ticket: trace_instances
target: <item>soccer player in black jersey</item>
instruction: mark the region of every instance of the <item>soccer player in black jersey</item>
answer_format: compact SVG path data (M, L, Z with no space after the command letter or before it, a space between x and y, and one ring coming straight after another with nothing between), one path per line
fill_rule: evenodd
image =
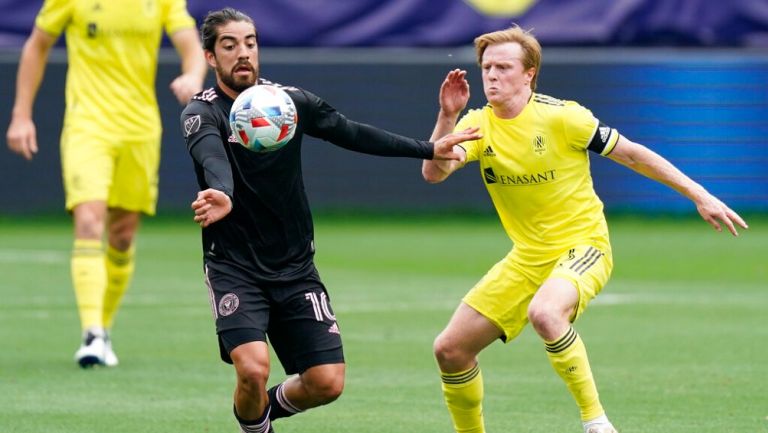
M383 156L400 156L427 159L457 159L452 147L460 142L480 138L476 128L449 135L433 143L407 138L347 119L315 94L293 87L283 87L295 103L298 114L298 125L294 138L282 149L269 153L255 153L237 144L229 125L228 115L233 102L239 93L257 83L266 83L259 75L257 31L253 22L247 15L230 8L208 13L200 29L207 63L215 69L217 84L194 97L181 116L182 128L201 190L192 204L196 222L203 227L204 270L213 310L222 360L235 366L237 377L233 411L243 433L262 433L272 431L271 421L334 401L343 391L345 368L341 338L327 292L314 265L313 224L303 184L300 155L303 134L308 134L354 151ZM266 385L270 369L267 336L289 378L267 392Z

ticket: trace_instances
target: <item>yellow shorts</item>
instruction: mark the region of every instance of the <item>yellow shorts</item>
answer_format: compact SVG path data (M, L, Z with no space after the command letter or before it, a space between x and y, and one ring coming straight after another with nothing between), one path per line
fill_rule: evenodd
M91 201L105 201L109 207L141 212L150 215L155 214L158 191L158 175L160 156L160 134L154 139L135 140L121 139L107 139L82 132L67 131L66 127L62 134L61 149L62 172L66 197L66 209L70 212L75 205Z
M571 281L577 289L579 294L578 305L571 321L575 321L583 312L588 304L602 289L609 279L613 265L610 246L603 244L579 244L566 249L559 257L539 265L520 264L513 249L504 259L494 265L482 279L468 292L463 301L497 326L503 333L503 341L508 342L517 337L528 322L527 311L529 303L543 282L551 277L564 278Z

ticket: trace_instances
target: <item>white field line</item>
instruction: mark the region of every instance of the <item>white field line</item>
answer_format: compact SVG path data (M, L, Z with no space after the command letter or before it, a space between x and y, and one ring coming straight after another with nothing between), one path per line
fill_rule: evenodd
M588 308L603 308L621 305L725 305L750 307L756 305L768 305L768 294L756 292L745 292L739 293L725 292L721 295L710 293L697 294L693 293L676 292L672 293L605 293L598 295L596 299L591 302ZM414 311L453 311L459 304L461 297L454 299L420 299L393 301L370 302L363 300L352 302L335 297L333 305L336 311L346 313L366 313Z
M0 249L0 264L53 264L66 263L70 257L70 251L50 250L29 250L7 249Z
M609 308L620 305L728 305L738 307L751 308L757 305L768 305L768 294L751 292L728 293L721 296L713 294L696 294L676 292L663 294L633 293L602 294L590 303L589 308ZM438 299L418 299L394 301L382 300L344 300L342 295L334 299L333 308L336 313L357 315L371 313L412 312L416 313L433 312L443 312L447 315L454 310L460 301L460 297L453 299L442 298ZM36 319L48 319L73 314L59 307L60 299L56 300L57 308L48 308L51 303L49 298L32 296L25 298L26 309L3 308L3 313L0 317L0 323L21 318ZM210 308L202 297L198 302L187 299L173 307L165 309L163 314L173 316L210 315ZM125 309L167 306L167 299L158 296L129 294L124 305Z

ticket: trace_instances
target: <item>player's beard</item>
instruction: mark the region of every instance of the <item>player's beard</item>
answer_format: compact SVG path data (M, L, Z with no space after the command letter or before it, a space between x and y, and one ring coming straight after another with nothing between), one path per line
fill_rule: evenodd
M252 69L252 74L247 77L240 77L235 74L236 69L242 64L236 64L230 71L226 71L219 65L216 66L216 71L224 84L231 89L238 93L239 93L253 86L258 80L259 73L258 69L259 68L249 64Z

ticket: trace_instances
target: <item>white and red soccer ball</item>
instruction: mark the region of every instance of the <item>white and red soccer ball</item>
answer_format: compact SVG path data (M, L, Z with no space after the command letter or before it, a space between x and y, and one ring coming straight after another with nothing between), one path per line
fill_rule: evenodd
M240 93L232 105L229 118L231 128L239 143L248 149L255 152L270 152L281 148L294 137L298 119L296 108L292 100L286 92L278 87L271 85L255 85Z

